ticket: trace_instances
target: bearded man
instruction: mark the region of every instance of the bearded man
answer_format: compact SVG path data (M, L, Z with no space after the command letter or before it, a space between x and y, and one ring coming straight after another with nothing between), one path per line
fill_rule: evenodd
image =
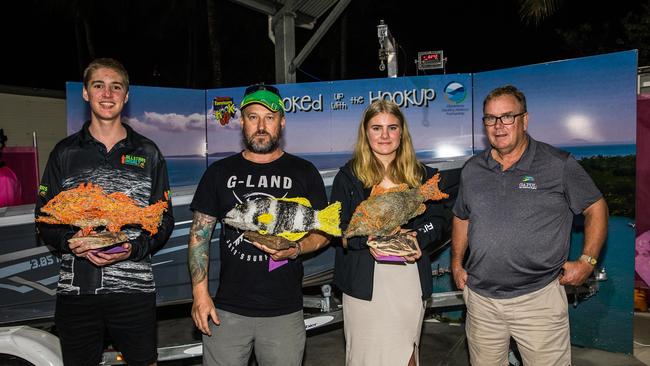
M312 163L281 150L280 141L286 123L284 105L278 89L269 85L254 85L247 88L240 106L244 151L213 163L206 171L198 186L190 207L194 213L189 242L189 262L193 291L192 317L197 327L203 334L203 365L247 365L254 349L258 365L302 365L306 336L303 317L302 283L303 269L300 255L317 250L328 244L328 238L318 233L312 232L303 237L295 247L283 250L274 250L245 239L244 233L222 224L219 238L220 256L219 286L215 298L211 297L208 288L209 244L215 225L237 204L260 197L306 197L315 209L323 209L327 204L325 188L319 173Z

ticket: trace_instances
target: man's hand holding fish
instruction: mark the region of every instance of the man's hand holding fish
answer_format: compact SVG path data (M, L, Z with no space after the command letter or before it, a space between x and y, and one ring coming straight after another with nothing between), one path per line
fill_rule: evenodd
M259 249L269 254L274 261L277 261L285 259L295 259L302 253L301 246L301 242L297 242L295 247L284 249L278 250L270 248L265 245L255 241L252 241L252 244Z

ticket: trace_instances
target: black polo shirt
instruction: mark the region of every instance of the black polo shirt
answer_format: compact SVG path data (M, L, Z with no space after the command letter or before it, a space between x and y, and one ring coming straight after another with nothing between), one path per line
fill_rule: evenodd
M45 243L55 248L61 255L60 277L57 290L59 294L73 295L92 294L154 292L155 288L151 263L151 253L163 246L169 237L174 227L166 163L158 148L152 141L136 132L129 126L124 124L127 134L126 138L116 143L110 151L92 136L89 130L90 123L86 122L80 131L67 137L58 143L50 154L40 185L35 211L36 215L41 214L40 208L62 191L75 188L81 184L90 183L101 186L107 194L115 192L122 192L134 200L142 207L162 200L169 201L157 234L152 236L145 232L138 226L126 226L121 229L128 235L133 250L129 259L103 267L97 267L84 258L73 256L66 241L79 229L66 225L38 224L39 234Z
M536 141L529 136L529 144L519 161L504 172L500 163L493 159L490 148L467 161L462 171L460 190L453 211L460 219L469 219L469 255L465 267L468 273L468 286L477 293L493 298L510 298L522 295L541 289L557 277L568 255L573 216L580 213L602 197L592 180L576 160L567 153L544 143Z

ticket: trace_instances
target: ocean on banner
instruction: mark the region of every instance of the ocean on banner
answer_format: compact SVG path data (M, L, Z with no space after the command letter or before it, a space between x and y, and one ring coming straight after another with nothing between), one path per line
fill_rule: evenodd
M209 157L207 163L205 158L201 157L166 157L168 168L170 184L173 187L192 185L196 185L209 164L221 159L224 156L218 156L214 157ZM332 170L338 169L346 163L351 157L351 152L343 152L339 153L303 154L295 154L313 163L319 171Z
M586 158L600 156L621 156L636 155L636 144L613 144L611 145L593 145L571 146L553 145L557 148L570 153L576 160L580 160ZM476 155L480 154L483 150L476 150Z
M337 169L345 164L349 160L351 156L351 152L322 153L293 153L289 151L291 153L307 160L313 163L319 171L330 170ZM210 164L224 157L222 156L218 157L209 157L209 164Z
M199 184L198 183L201 177L208 165L220 159L222 157L209 157L207 164L205 158L201 157L167 157L167 161L170 183L173 187ZM623 156L636 154L636 144L617 144L615 145L594 145L572 146L559 146L557 147L570 153L578 160L589 157L600 156ZM351 157L351 152L339 152L335 153L309 153L295 154L313 163L319 171L335 170L343 166ZM416 153L418 159L425 161L436 159L435 156L431 150L423 150ZM468 150L467 155L472 154Z
M170 186L175 187L193 185L197 185L207 166L205 157L166 157L167 166Z
M576 160L580 160L584 158L599 156L619 156L636 155L636 144L612 144L610 145L594 145L572 146L556 146L559 148L572 154Z
M206 158L194 156L192 157L166 157L167 161L170 183L172 187L191 185L197 185L203 173L209 165L225 156L209 156L206 164ZM296 153L295 155L299 156L313 163L319 171L337 170L341 167L345 165L352 155L350 150L345 152L321 153ZM416 156L420 161L429 162L441 159L437 157L433 150L421 150L416 152ZM472 154L470 150L464 152L468 156Z

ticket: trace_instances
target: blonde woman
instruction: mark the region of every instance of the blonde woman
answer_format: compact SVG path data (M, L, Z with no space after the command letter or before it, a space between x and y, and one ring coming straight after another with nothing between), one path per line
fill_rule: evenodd
M403 226L403 230L414 230L420 250L418 254L405 258L406 262L398 264L376 260L384 254L366 246L367 237L355 237L348 239L345 247L337 246L334 281L343 293L344 326L346 342L346 365L389 365L418 365L418 348L424 312L423 300L429 297L432 291L432 277L427 247L439 240L450 225L442 202L427 202L427 211ZM366 109L362 118L352 159L337 173L332 188L332 201L342 201L341 221L342 229L346 229L352 214L357 206L368 197L373 186L378 185L386 189L405 182L410 187L416 187L435 174L436 170L422 164L417 161L405 118L397 105L389 100L377 100Z

